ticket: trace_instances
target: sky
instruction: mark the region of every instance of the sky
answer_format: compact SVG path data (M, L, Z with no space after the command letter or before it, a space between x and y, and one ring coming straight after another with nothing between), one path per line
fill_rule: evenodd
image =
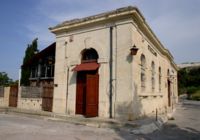
M161 42L172 54L174 56L174 60L177 64L185 62L200 62L200 0L0 0L0 68L0 72L7 72L10 78L17 80L19 76L19 70L22 63L27 45L31 43L34 38L38 38L38 47L40 51L55 41L55 36L47 29L50 27L57 25L57 24L67 20L88 16L131 5L139 8L149 25Z

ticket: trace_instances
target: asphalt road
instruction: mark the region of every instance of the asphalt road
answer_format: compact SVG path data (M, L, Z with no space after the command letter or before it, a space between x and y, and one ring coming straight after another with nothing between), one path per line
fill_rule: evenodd
M51 121L47 118L33 117L27 117L23 115L5 114L0 114L0 140L60 140L200 140L200 102L187 101L183 101L177 105L177 109L174 115L175 120L171 120L163 126L163 128L154 132L150 134L144 135L132 135L129 131L121 129L122 130L118 130L106 128L98 128L86 126L72 124L64 122L55 121Z
M122 131L106 128L98 128L86 126L72 124L64 122L56 121L51 121L47 119L49 118L27 117L22 115L0 114L0 140L119 140L128 139L126 140L138 139L138 136L135 136L126 131L120 130Z
M147 135L143 135L142 137L149 140L200 140L200 101L193 101L183 100L177 105L176 110L176 111L173 116L175 120L170 120L165 124L161 130L158 130L152 133Z

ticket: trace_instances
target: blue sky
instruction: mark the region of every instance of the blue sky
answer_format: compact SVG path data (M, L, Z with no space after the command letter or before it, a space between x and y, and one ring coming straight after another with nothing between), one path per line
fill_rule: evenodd
M200 11L200 0L135 0L1 0L0 7L0 71L6 71L12 79L17 79L20 66L22 62L25 50L27 46L34 38L38 37L39 48L40 50L46 47L53 42L55 39L54 35L48 30L48 28L66 20L87 16L130 5L138 7L144 16L147 22L165 47L169 49L173 55L176 63L189 62L200 62Z

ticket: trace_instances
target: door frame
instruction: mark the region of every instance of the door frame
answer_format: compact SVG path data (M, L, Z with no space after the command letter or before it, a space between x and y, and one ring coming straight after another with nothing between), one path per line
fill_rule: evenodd
M75 110L75 114L85 115L83 116L87 117L97 117L99 113L98 114L99 110L99 77L98 70L94 70L96 71L81 71L77 72L76 89L76 97ZM91 115L87 114L87 86L88 88L87 83L87 78L90 74L90 76L92 75L96 76L98 75L97 87L96 88L98 89L96 95L97 93L97 111L96 115ZM82 103L81 102L80 100L82 100ZM82 82L81 80L82 77ZM82 104L82 106L80 105Z
M17 85L15 86L10 86L10 90L9 99L9 107L17 107L18 101L18 86Z
M168 82L168 106L171 107L171 83L169 79Z
M52 112L53 106L53 93L54 87L52 86L45 86L43 87L42 98L42 109L43 111L47 111Z

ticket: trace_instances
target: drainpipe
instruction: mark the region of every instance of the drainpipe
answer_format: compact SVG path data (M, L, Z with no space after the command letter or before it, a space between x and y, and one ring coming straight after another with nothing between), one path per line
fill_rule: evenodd
M115 94L114 105L113 112L114 112L113 116L115 119L116 115L116 111L115 113L116 109L116 105L117 93L117 57L118 59L117 54L117 27L115 24Z
M68 111L68 98L69 90L68 92L69 88L69 67L67 64L67 83L66 87L67 85L66 90L66 115ZM64 44L65 50L65 60L66 62L68 58L67 53L67 46L68 42L66 40Z
M68 88L69 84L69 67L67 67L67 87L66 91L67 89L66 94L66 115L68 110L68 104L67 106L68 102L68 90L69 86Z
M113 66L112 61L113 63L112 55L113 57L113 27L110 27L110 60L109 64L110 70L109 68L110 72L109 70L110 74L110 79L109 83L110 81L109 86L110 93L109 96L110 94L109 98L110 106L109 110L110 116L108 117L113 118L112 113L112 97L113 93L112 89L113 91L112 86L112 78L113 80L112 74Z

